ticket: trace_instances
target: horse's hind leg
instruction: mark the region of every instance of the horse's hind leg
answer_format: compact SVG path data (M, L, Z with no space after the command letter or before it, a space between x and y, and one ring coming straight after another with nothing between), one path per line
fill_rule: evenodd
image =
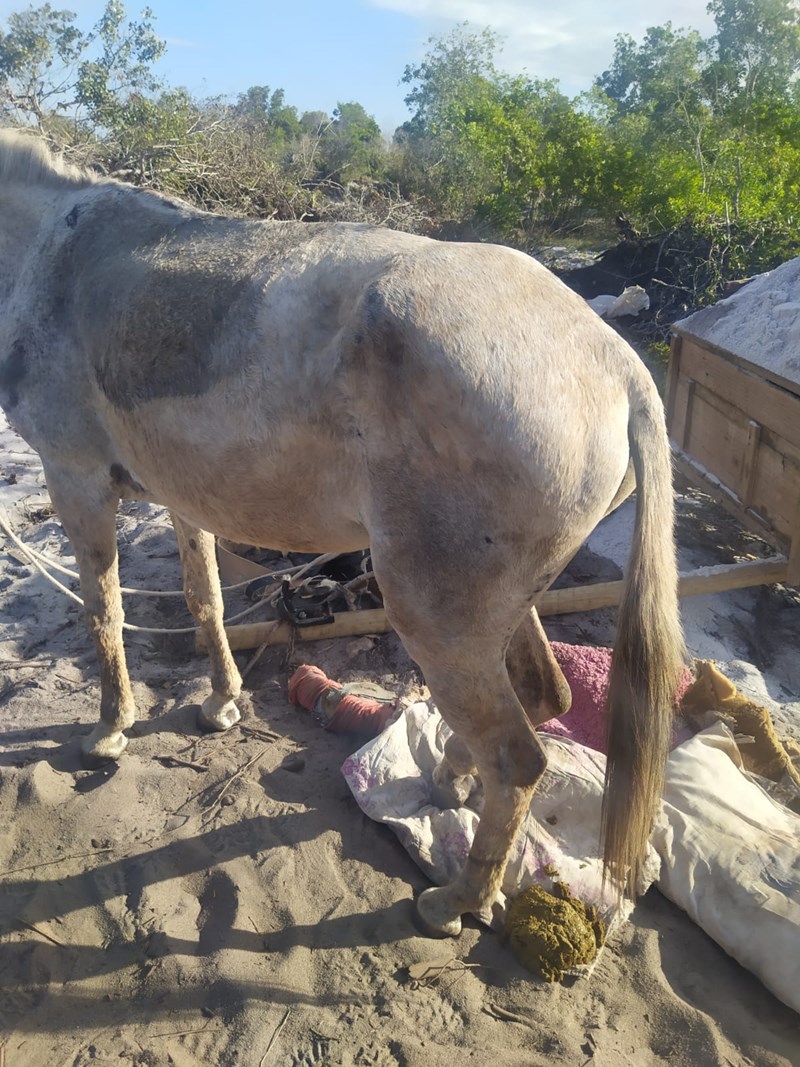
M117 563L116 520L118 497L111 489L86 477L61 472L45 463L48 490L74 550L78 566L86 623L93 638L99 663L101 688L100 722L81 743L83 761L87 766L94 767L118 758L126 748L128 741L123 732L135 722L135 707L126 664L122 636L123 613Z
M438 935L457 935L461 929L461 916L466 913L484 912L491 907L500 888L508 857L531 799L534 788L545 768L545 754L512 687L500 651L495 654L493 667L488 649L477 647L458 664L443 669L432 664L424 664L423 669L433 698L443 717L474 757L484 790L484 809L467 861L459 877L450 886L426 890L417 901L418 912L426 927Z
M232 656L223 625L223 604L218 569L215 556L213 535L186 523L173 513L172 518L183 566L185 596L190 611L204 632L210 659L212 692L203 703L199 715L200 725L208 729L226 730L240 720L241 716L235 702L241 691L241 677Z
M453 603L454 610L445 617L432 603L416 603L408 597L413 591L397 582L392 567L380 567L379 580L386 599L387 614L413 659L420 665L437 708L456 736L447 756L464 772L473 758L484 787L484 808L469 855L460 875L448 886L426 890L417 901L418 914L428 930L438 936L459 934L462 914L487 912L497 896L511 849L546 763L544 751L512 685L505 661L506 646L514 627L506 627L507 605L484 602L485 613L481 620L465 621L469 604ZM380 557L372 556L378 573Z
M550 719L565 714L571 707L572 695L567 681L553 653L536 610L532 608L512 637L506 656L506 661L513 686L533 726L538 726ZM629 462L625 475L604 516L608 515L627 499L635 487L633 464ZM560 573L561 564L554 573Z
M506 656L506 662L513 687L533 726L537 727L551 718L565 714L571 706L572 695L569 686L553 653L536 611L532 609L512 637Z
M572 696L569 686L554 655L535 609L531 609L512 637L506 655L506 664L513 688L527 715L531 725L535 727L553 718L564 714L570 709ZM475 773L475 759L463 738L453 733L444 746L444 761L452 777L456 778Z

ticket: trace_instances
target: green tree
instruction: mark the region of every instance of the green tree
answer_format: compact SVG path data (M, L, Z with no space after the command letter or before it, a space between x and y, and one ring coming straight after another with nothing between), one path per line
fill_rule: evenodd
M161 81L153 74L153 64L163 55L166 45L155 33L153 27L154 13L148 8L144 8L139 21L127 21L122 0L107 0L103 15L95 27L84 39L84 56L78 66L75 88L75 100L78 106L85 108L90 122L99 127L111 128L124 113L127 100L131 95L155 92L161 85Z
M429 51L420 64L406 66L401 82L411 87L405 99L406 106L413 111L412 117L401 129L410 136L426 136L437 132L450 102L463 97L473 85L496 80L498 75L494 59L499 43L497 35L488 28L478 32L472 31L466 21L446 36L429 38Z
M246 128L265 134L273 144L286 145L300 135L302 127L296 108L285 103L285 93L283 89L271 90L269 86L253 86L240 95L233 109L233 116L237 122Z
M692 113L704 107L704 88L702 80L704 58L709 46L696 31L675 30L669 22L662 26L648 29L641 44L637 44L628 34L617 35L612 66L597 79L597 84L616 105L620 113L625 114L645 109L660 120L685 111Z
M406 66L402 81L410 87L405 102L413 116L395 132L395 142L405 150L402 177L407 186L426 196L449 218L462 221L480 212L493 192L504 217L515 210L503 179L514 158L519 164L524 152L503 109L501 77L494 62L498 39L489 29L476 34L464 23L445 37L431 37L427 54L419 64Z
M489 31L473 33L464 25L446 37L432 39L429 53L419 65L407 68L403 80L412 87L405 101L413 111L412 118L397 131L396 140L406 151L406 181L437 203L454 219L476 218L504 237L513 239L543 223L562 223L596 199L597 179L602 159L602 130L594 116L565 97L554 82L509 76L498 70L495 60L497 38Z
M710 47L696 31L676 30L669 24L649 29L640 45L627 35L617 36L611 67L596 80L601 95L595 98L595 104L604 99L606 121L612 133L613 148L609 156L608 189L615 210L635 211L641 215L678 200L688 201L684 209L691 210L708 177L714 112L707 98L705 73ZM666 158L672 158L671 171L663 169Z
M332 119L326 112L320 110L304 112L300 118L300 123L301 131L306 134L319 135L331 123Z
M33 121L41 127L47 111L53 108L61 110L70 105L64 102L74 89L74 67L85 46L85 37L74 25L75 15L68 11L54 10L49 3L40 7L9 15L5 32L0 31L0 103L7 116L18 121Z
M706 73L710 91L721 109L732 112L738 122L748 125L759 125L772 109L790 100L800 67L800 12L794 0L711 0L707 8L714 16L717 31L710 43L715 53Z
M384 160L383 141L379 125L359 102L339 102L334 110L332 121L319 127L321 142L321 161L323 169L329 174L345 180L351 180L366 176L377 177L381 172Z
M715 33L706 40L693 31L674 30L671 25L649 29L640 45L627 36L618 37L611 67L598 78L595 104L606 125L612 147L607 181L609 198L615 209L631 212L645 225L670 226L687 215L751 222L764 219L793 218L798 182L797 162L800 121L796 86L800 65L800 36L797 6L792 0L712 0L708 7L715 19Z
M63 116L70 116L75 126L108 129L119 121L131 95L155 92L160 83L153 73L153 66L166 47L153 30L153 13L146 7L138 21L127 21L121 0L108 0L102 16L93 29L85 33L75 25L76 16L72 12L54 9L48 4L9 15L5 31L0 33L0 107L10 121L36 125L46 131L52 126L64 130Z

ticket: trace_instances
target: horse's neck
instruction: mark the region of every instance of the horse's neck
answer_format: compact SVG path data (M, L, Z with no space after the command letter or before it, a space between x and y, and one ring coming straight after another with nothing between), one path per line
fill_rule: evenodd
M0 230L0 283L5 293L20 276L28 257L39 253L43 238L56 229L60 216L59 212L64 200L64 192L33 186L27 188L14 182L0 189L0 217L3 221ZM61 223L66 229L67 223L62 218Z

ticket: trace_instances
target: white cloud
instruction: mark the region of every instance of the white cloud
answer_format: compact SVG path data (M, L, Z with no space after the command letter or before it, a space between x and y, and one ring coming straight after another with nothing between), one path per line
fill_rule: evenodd
M177 37L167 36L163 38L168 46L173 47L193 49L203 48L206 46L193 40Z
M530 76L560 79L564 91L572 93L586 88L608 66L612 56L614 38L619 33L628 33L639 41L648 27L671 21L675 27L691 27L707 34L713 29L713 22L706 12L706 0L649 0L638 7L630 2L599 3L595 0L561 0L557 3L538 0L367 0L374 6L403 13L422 20L426 32L438 34L465 20L477 29L489 26L501 36L504 45L497 64L515 73L525 68Z

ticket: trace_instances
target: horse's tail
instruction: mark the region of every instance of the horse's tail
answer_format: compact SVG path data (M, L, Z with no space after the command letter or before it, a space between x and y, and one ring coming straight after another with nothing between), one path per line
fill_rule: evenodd
M618 887L634 893L639 882L652 824L663 786L677 688L684 659L684 648L679 616L674 530L674 511L670 453L661 405L655 390L632 390L628 435L637 484L635 531L617 624L617 636L610 673L608 755L602 818L604 871Z

